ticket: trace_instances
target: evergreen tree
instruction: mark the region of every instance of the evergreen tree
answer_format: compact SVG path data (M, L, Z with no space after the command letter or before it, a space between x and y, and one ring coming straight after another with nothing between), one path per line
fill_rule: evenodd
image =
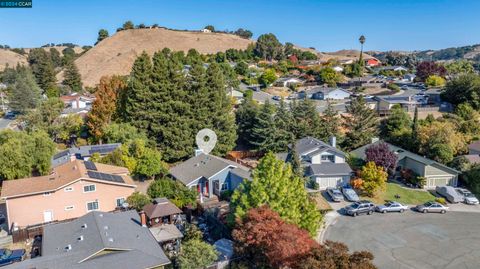
M415 107L413 123L412 124L412 130L411 135L412 133L411 141L411 145L410 149L417 153L418 149L418 132L419 128L418 115L418 109L419 108Z
M213 152L214 154L225 155L228 151L232 150L235 145L235 142L237 138L234 114L232 112L232 104L227 94L225 85L226 83L223 73L219 65L215 63L212 63L207 70L207 80L206 85L210 92L211 98L209 104L214 108L210 110L211 116L211 128L216 132L218 140Z
M236 218L243 218L250 208L255 208L263 205L267 205L273 210L277 212L286 221L296 224L301 228L307 230L311 235L315 235L320 224L321 216L313 202L309 200L308 195L304 187L303 180L294 174L290 165L281 160L278 160L273 153L268 152L260 161L257 167L253 172L252 177L252 181L244 181L235 191L232 197L231 204L234 214Z
M350 115L346 116L342 116L344 120L344 127L347 131L344 142L345 147L350 150L355 149L366 144L370 143L371 139L377 134L377 116L375 111L366 106L366 101L360 96L351 101L350 105L346 106L346 112Z
M307 99L297 102L295 101L291 103L291 107L290 110L292 114L293 120L293 127L292 131L296 139L302 138L308 136L317 137L321 126L320 118L313 101Z
M247 95L243 100L236 111L236 119L238 138L238 143L245 146L250 147L254 147L253 141L254 141L253 129L259 113L259 105L253 100L252 96Z
M55 68L58 67L60 67L62 65L62 61L60 53L57 49L53 48L50 48L49 52L50 54L50 58Z
M73 61L71 61L66 65L64 73L64 79L62 83L64 85L70 87L71 91L78 92L82 91L82 84L81 77L79 71L77 67Z
M291 131L291 125L293 121L292 115L288 110L283 99L280 102L276 112L274 120L275 122L275 126L276 134L275 132L277 147L277 151L283 151L287 149L289 142L294 139L293 135Z
M276 133L277 131L275 121L275 106L269 103L268 99L265 104L261 107L256 120L254 126L252 130L253 141L251 142L258 150L263 151L270 151L279 152L278 143Z
M50 56L43 48L31 49L28 57L28 61L31 67L37 83L44 92L55 87L56 80L54 68L54 65Z
M96 41L95 45L97 44L106 38L109 37L109 34L107 30L105 29L100 29L98 33L97 43Z
M9 101L9 106L12 110L17 111L24 113L32 109L36 108L40 100L41 95L41 91L36 82L29 68L17 68L17 73L15 77L15 82L8 97Z
M133 65L129 83L124 97L125 99L125 120L140 129L149 130L149 126L152 121L152 117L149 114L149 101L151 101L150 87L151 83L152 64L149 55L144 51L135 61Z
M410 117L406 111L398 105L392 107L391 112L385 122L383 130L388 141L405 148L410 148L411 142L412 121Z
M293 173L297 176L303 178L304 176L304 171L302 166L301 163L298 152L296 150L295 143L296 141L292 139L292 142L290 143L289 152L290 160L289 160L291 164Z
M323 141L329 141L330 137L334 136L338 138L339 137L340 119L339 119L337 111L333 108L332 104L328 100L326 109L320 117L320 124L321 126L319 132L318 138Z

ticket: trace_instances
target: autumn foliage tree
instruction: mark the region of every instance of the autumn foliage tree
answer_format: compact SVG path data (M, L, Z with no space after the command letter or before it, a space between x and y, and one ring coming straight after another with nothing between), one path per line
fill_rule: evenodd
M235 229L232 234L235 240L236 246L236 251L241 255L251 258L252 261L260 267L267 265L274 268L291 267L296 264L312 250L316 243L310 236L306 230L299 229L296 225L287 223L281 218L279 214L272 210L267 206L263 206L259 208L250 209L242 220L239 220Z
M267 206L251 209L246 214L245 218L238 220L237 225L232 234L235 241L235 252L251 263L253 268L276 268L311 269L315 268L328 269L372 269L376 267L372 263L373 255L367 251L355 252L350 254L347 247L341 243L327 241L325 245L321 245L311 238L306 230L302 230L297 226L286 222L274 211Z
M422 81L424 81L430 76L435 75L441 77L445 77L445 76L447 72L446 68L442 65L435 62L429 61L424 61L419 63L416 67L417 72L416 73L417 77Z
M362 189L367 196L373 197L377 191L386 189L386 183L388 175L384 168L382 166L376 165L372 160L364 166L360 172L360 177L363 181L362 185Z
M366 156L366 161L368 162L373 161L376 165L381 166L387 171L395 169L398 157L394 152L390 151L389 146L384 142L380 142L382 143L374 144L368 147L365 152Z
M96 98L92 105L92 109L88 116L87 125L91 134L98 140L101 140L104 133L104 128L109 124L110 124L115 116L117 104L119 96L126 86L125 80L119 76L113 76L111 77L102 77L95 93Z

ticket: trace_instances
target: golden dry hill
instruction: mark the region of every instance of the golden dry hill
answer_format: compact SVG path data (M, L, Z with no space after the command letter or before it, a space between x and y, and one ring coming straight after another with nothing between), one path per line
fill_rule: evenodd
M162 28L156 28L152 29L137 29L121 31L102 41L84 54L75 61L81 75L84 86L88 86L92 87L96 85L102 76L111 75L125 75L129 74L134 61L144 50L151 55L155 52L167 47L174 51L187 51L192 48L203 54L215 53L221 51L225 51L230 48L239 49L246 49L248 45L254 41L242 38L238 36L224 33L208 33L188 31L181 31L169 30ZM63 71L56 76L59 82L63 77Z
M0 49L0 71L3 71L7 65L10 67L14 67L18 64L25 65L27 65L27 60L26 56L17 53L9 50L4 49Z

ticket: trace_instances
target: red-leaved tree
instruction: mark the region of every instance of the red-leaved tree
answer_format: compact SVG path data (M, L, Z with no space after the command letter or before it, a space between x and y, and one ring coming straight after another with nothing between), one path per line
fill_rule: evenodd
M272 210L267 206L261 206L263 207L250 209L245 217L237 223L236 229L232 233L236 243L236 250L238 254L246 257L260 267L267 265L274 268L291 267L298 263L310 253L313 247L318 244L310 237L308 232L297 227L296 225L285 223L276 212Z
M390 150L387 144L383 142L379 142L381 143L371 145L367 148L365 152L366 156L366 162L374 162L377 166L381 166L387 171L395 170L398 158L396 154Z
M377 268L372 264L373 256L371 253L366 251L356 252L350 254L347 246L341 243L327 241L324 245L320 245L310 237L308 232L299 228L295 225L286 223L278 214L267 206L261 206L263 207L250 209L242 220L237 221L237 225L232 234L235 241L235 249L237 254L242 257L252 265L252 268L262 268L266 267L273 268L312 269L372 269Z
M425 79L432 75L436 75L444 78L447 72L446 68L442 65L435 62L429 61L424 61L417 64L416 69L416 75L421 81L425 81Z

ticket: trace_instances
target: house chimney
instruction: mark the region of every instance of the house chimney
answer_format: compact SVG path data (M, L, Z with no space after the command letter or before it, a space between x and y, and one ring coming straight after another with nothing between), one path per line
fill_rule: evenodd
M195 149L195 156L197 156L205 152L201 149Z
M332 147L336 147L336 136L331 136L330 139L330 144Z
M147 227L146 222L146 215L144 211L141 211L140 214L140 220L142 227Z

